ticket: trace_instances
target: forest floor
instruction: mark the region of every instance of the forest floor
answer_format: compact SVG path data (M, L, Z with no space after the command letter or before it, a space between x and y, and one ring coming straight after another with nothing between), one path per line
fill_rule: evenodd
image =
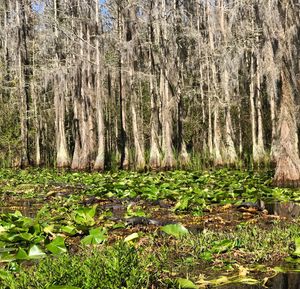
M271 187L271 172L236 171L223 169L214 171L179 171L154 173L114 172L102 174L90 173L61 172L48 170L0 170L0 201L1 205L0 226L0 288L148 288L204 288L238 283L256 286L247 288L259 288L270 283L270 279L280 272L300 270L300 208L297 204L300 199L300 191Z

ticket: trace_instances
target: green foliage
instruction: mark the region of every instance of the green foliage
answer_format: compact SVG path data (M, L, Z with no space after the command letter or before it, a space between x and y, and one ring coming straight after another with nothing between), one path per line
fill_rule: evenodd
M20 289L37 288L41 289L58 288L66 288L96 289L143 288L147 288L150 276L145 267L146 265L139 259L137 250L132 246L127 245L123 243L118 243L112 247L108 247L103 250L84 251L77 255L60 255L55 258L46 258L27 270L21 270L16 276L12 273L1 270L0 275L1 284L5 284L0 288L16 288Z
M179 238L185 235L189 234L189 232L183 225L179 224L170 224L162 227L161 230L167 234L176 237L174 238Z
M213 267L217 263L219 267L231 271L238 263L254 264L266 262L274 255L274 243L284 258L288 255L288 244L294 242L296 247L291 254L293 262L299 259L299 229L297 225L283 228L272 223L267 230L242 222L231 232L216 232L205 229L195 236L180 224L169 224L149 233L143 224L143 233L125 227L124 219L117 218L113 219L112 209L102 204L122 204L124 217L145 217L149 212L144 204L162 203L172 207L163 208L180 220L185 214L200 215L215 204L239 204L244 201L271 200L290 200L299 201L299 191L295 190L269 187L271 181L269 173L257 173L222 169L214 172L202 171L191 172L181 171L150 173L121 172L101 174L90 173L58 172L53 170L28 170L22 171L0 170L0 192L4 197L1 202L5 203L7 199L15 201L35 200L42 205L34 218L27 217L18 212L0 214L0 261L7 270L0 271L0 278L7 288L48 288L52 286L74 286L82 289L89 288L149 288L149 284L167 286L166 280L170 280L172 288L197 285L237 282L255 282L250 278L219 278L201 281L190 277L189 272L199 268ZM118 228L129 230L120 236L125 242L110 246L106 239ZM246 256L244 260L236 259L234 252L238 252L237 256ZM146 241L145 250L138 250L134 247L143 246ZM29 262L34 265L25 268L23 264ZM74 250L79 250L79 254L69 255ZM202 272L197 272L192 276L198 276ZM89 245L88 251L85 245Z
M177 280L178 285L180 289L182 288L183 289L183 288L190 289L197 289L198 287L191 281L187 279L179 278Z
M57 285L48 287L48 289L81 289L79 287L71 286L60 286L58 285L56 286Z
M56 184L73 187L73 192L63 204L61 198L52 198L56 202L61 204L65 209L87 195L105 198L134 198L139 197L146 200L153 201L167 199L175 202L174 211L179 212L189 211L199 215L208 206L215 203L223 204L230 203L235 203L245 200L269 199L283 201L292 200L299 201L299 190L279 188L270 188L271 178L271 173L255 173L247 171L237 171L225 169L213 171L179 171L152 173L142 173L121 171L114 173L87 173L61 172L53 170L38 170L34 169L19 171L1 169L0 174L0 190L11 195L18 194L21 190L23 198L33 198L43 200L45 191L50 190ZM77 224L88 226L94 225L93 219L96 208L80 208L76 206L77 212L73 212L73 217ZM127 212L128 216L145 216L143 210L129 206ZM55 196L55 192L50 191L49 196Z
M64 220L59 220L63 223L68 221L69 225L60 225L55 223L55 217L44 220L41 220L39 214L34 218L25 217L20 212L0 214L0 243L1 247L0 252L0 262L10 262L16 260L25 260L36 259L45 257L45 252L51 253L57 255L68 252L65 243L66 235L59 235L62 233L72 236L81 229L89 228L95 224L94 217L96 210L96 206L90 207L80 208L72 212L72 218ZM101 243L107 239L107 233L106 229L97 228L89 230L89 235L82 239L82 244L97 244ZM79 232L83 234L83 230ZM69 223L73 221L75 223Z
M59 255L60 254L68 252L65 246L64 238L60 236L57 236L55 239L48 244L47 243L46 247L49 251L55 255Z
M295 250L292 254L292 256L299 257L300 257L300 237L296 238L295 239Z
M92 207L91 208L87 207L80 208L73 212L73 216L74 220L77 224L82 226L85 227L89 227L94 225L95 223L94 218L96 211L96 207L97 207L96 205Z
M91 245L98 244L102 243L107 240L107 230L102 228L94 228L96 229L92 229L89 231L89 235L85 237L81 240L81 243L85 245Z

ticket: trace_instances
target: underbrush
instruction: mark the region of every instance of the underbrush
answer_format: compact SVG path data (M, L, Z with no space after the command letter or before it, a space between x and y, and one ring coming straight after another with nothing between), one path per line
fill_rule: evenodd
M183 171L138 173L121 171L102 174L92 173L63 172L47 170L34 170L22 171L0 170L0 203L2 211L0 217L0 289L74 289L165 288L200 288L207 285L212 286L234 282L246 282L259 283L255 275L257 271L264 272L263 279L289 256L296 264L300 259L300 246L299 219L276 216L259 206L260 202L299 201L299 190L270 187L271 177L270 172L260 173L222 169L215 171ZM250 208L238 209L241 203L248 204ZM34 216L24 214L31 209Z
M34 264L24 264L20 267L16 264L10 264L10 271L4 270L1 271L1 289L45 289L50 288L55 285L62 286L73 286L84 289L135 288L149 288L149 284L153 282L155 277L154 273L150 273L147 268L151 261L149 258L146 260L140 258L137 249L133 246L122 243L118 243L112 247L94 249L90 250L86 249L76 255L66 254L55 257L47 257Z
M234 276L238 276L241 283L247 279L242 279L239 271L243 270L244 278L260 283L257 279L250 279L257 275L257 266L265 272L274 272L272 268L290 254L290 248L294 241L299 235L299 224L292 224L283 227L280 222L267 228L250 225L242 226L231 232L213 231L206 230L197 234L192 234L179 238L170 237L159 234L148 235L130 242L118 242L112 245L102 245L94 247L84 247L76 254L62 254L56 257L48 256L38 261L33 261L22 263L13 262L0 271L0 289L53 289L57 288L70 289L74 287L82 289L155 288L180 288L179 280L192 280L196 285L203 281L213 284L221 271L234 280Z

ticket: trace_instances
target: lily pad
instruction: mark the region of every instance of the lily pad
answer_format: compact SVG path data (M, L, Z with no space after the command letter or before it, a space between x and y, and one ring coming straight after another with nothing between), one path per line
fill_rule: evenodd
M34 245L29 249L28 256L30 259L37 259L45 257L46 254L42 251L40 247L36 245Z
M81 243L85 245L98 244L102 243L107 240L107 230L104 228L98 227L100 228L92 229L89 231L89 235L85 237L81 240Z
M138 233L135 233L131 234L124 239L124 242L128 242L139 238L139 234Z
M95 223L94 217L96 213L96 209L97 205L94 205L94 206L90 208L85 208L87 207L77 209L74 213L74 221L78 224L84 226L93 226Z
M55 255L59 255L59 254L67 252L67 250L65 246L64 239L63 237L59 236L58 236L50 243L46 245L46 247L49 251Z
M296 238L295 239L295 250L292 254L293 257L295 257L299 258L300 256L300 237Z
M179 288L193 289L197 289L198 287L191 281L187 279L179 278L178 277L177 282L179 286Z
M16 259L19 260L25 260L29 259L28 254L26 252L23 248L20 248L18 251L17 255L16 253Z
M169 224L162 227L161 230L167 234L176 237L174 238L179 238L185 235L189 234L189 232L183 225L179 224Z

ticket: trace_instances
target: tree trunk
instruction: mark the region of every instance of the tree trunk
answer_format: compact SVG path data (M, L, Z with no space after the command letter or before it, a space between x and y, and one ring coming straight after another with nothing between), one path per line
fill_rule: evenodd
M132 125L132 129L133 137L134 141L135 167L138 171L143 171L145 168L144 143L143 142L143 123L138 112L138 104L137 89L135 83L135 74L138 66L135 62L135 58L138 50L142 50L142 47L139 47L139 35L136 34L136 27L131 23L139 23L136 14L137 8L135 4L131 5L126 12L127 16L127 21L131 21L126 25L126 29L127 43L126 42L127 49L127 53L126 53L128 69L128 85L128 95L130 92L130 102Z
M237 161L237 155L233 139L233 132L231 116L231 100L230 94L231 92L229 86L229 75L227 66L228 58L227 53L223 61L223 65L222 69L223 71L221 79L222 83L226 106L225 109L225 143L223 161L229 165L234 165ZM219 0L221 18L220 22L225 48L226 50L228 45L227 40L227 32L225 29L225 21L224 0Z
M155 170L159 168L161 164L161 159L159 147L159 139L158 135L159 129L159 116L157 104L157 92L156 81L155 84L155 88L154 85L153 80L156 76L152 74L151 73L149 82L150 82L151 107L151 117L150 122L151 130L150 135L151 133L150 146L150 155L149 164L150 168Z
M66 168L70 166L70 158L68 150L67 143L65 128L65 94L68 91L64 89L63 81L68 81L65 79L63 80L64 76L62 74L60 63L60 59L61 55L59 39L58 27L57 26L59 22L59 13L58 9L59 5L59 0L53 0L54 12L54 18L55 22L54 26L55 34L55 74L53 83L54 87L54 95L55 117L56 143L56 164L57 168Z
M86 82L85 82L87 70L86 64L84 60L83 24L84 23L80 23L79 31L80 41L80 58L78 62L77 71L76 92L74 102L74 116L76 136L75 137L75 146L71 168L74 170L85 170L90 169L91 160L90 143L89 119L90 107L91 103L89 103L87 94L86 89Z
M167 72L163 72L163 68L161 71L160 86L160 92L162 99L162 151L163 153L162 168L167 169L172 169L175 165L175 160L173 151L172 132L172 102L170 98L169 84L164 75Z
M95 46L96 52L96 66L95 85L96 103L97 117L98 139L98 150L96 160L94 166L94 170L103 171L105 167L105 126L104 122L103 97L100 69L100 62L99 31L100 31L99 27L100 23L99 18L99 4L97 0L95 0L95 31L99 33L97 33Z
M225 163L223 163L223 159L221 153L221 137L222 137L220 124L219 117L219 108L217 104L214 110L214 164L217 166L221 166Z
M20 164L22 168L27 167L29 164L28 137L28 122L29 100L29 94L30 84L25 82L28 80L29 75L26 77L26 73L30 72L28 71L30 63L27 45L27 27L25 16L25 8L24 3L20 0L16 0L16 19L18 30L18 37L19 35L17 51L18 56L18 70L19 86L20 104L21 102L20 111L21 137L21 160Z
M278 135L279 139L278 146L278 156L276 162L276 167L274 179L273 184L277 186L292 186L292 187L300 185L300 162L298 148L298 142L297 127L295 109L294 97L291 84L291 80L288 73L287 69L281 72L282 84L282 97L280 109L278 128Z
M120 49L119 54L119 99L120 129L120 146L121 158L120 169L129 169L129 159L128 142L127 129L126 106L126 98L124 70L124 54L122 49ZM118 7L118 27L119 41L119 45L123 45L122 44L124 40L125 20L123 16L122 17L121 7Z
M40 130L40 124L39 105L39 101L38 96L35 90L33 83L32 82L31 89L31 94L33 101L34 117L35 137L35 164L36 166L40 166L41 164L41 157L40 138L41 135ZM32 65L33 63L32 72L33 80L35 79L34 54L33 56Z
M257 144L257 152L258 152L256 161L259 163L264 161L266 156L264 145L264 137L263 128L262 109L262 103L261 88L260 81L261 83L260 75L261 77L260 66L260 57L258 54L257 63L257 123L258 127Z
M149 50L149 64L150 70L149 83L151 103L150 130L150 151L149 164L150 168L156 170L161 167L161 157L159 143L159 117L158 96L159 96L156 77L155 62L156 56L155 58L155 53L153 50L153 46L155 47L159 42L159 32L158 19L153 18L155 22L156 20L156 25L154 25L152 20L153 14L151 14L152 11L158 11L157 2L156 3L155 10L150 10L150 16L151 21L149 31L149 41L150 45ZM158 15L155 17L158 18Z
M140 131L138 127L138 123L140 123L140 118L139 120L137 115L136 108L136 100L132 98L131 103L132 123L133 128L133 132L135 151L135 168L139 171L143 171L145 168L144 147L141 141ZM132 96L136 93L132 92Z

